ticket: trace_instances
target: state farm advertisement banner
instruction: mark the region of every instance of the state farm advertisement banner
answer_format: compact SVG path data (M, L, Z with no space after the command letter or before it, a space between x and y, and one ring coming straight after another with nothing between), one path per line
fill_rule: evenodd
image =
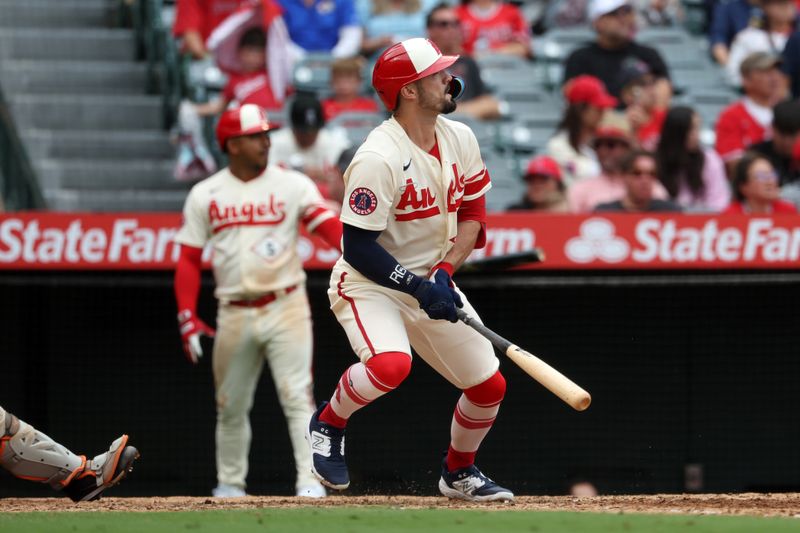
M540 215L524 214L490 214L488 221L487 247L474 252L472 259L518 252L538 246L546 252L546 263L528 267L541 269L796 268L800 259L800 216L754 217L664 214L660 215ZM156 270L173 268L178 256L178 248L173 241L181 222L180 214L141 214L16 213L0 215L0 269L13 270L37 269L128 270L145 269ZM339 253L317 238L302 234L298 244L298 251L307 269L327 269L335 262ZM204 258L208 265L211 251L207 248Z

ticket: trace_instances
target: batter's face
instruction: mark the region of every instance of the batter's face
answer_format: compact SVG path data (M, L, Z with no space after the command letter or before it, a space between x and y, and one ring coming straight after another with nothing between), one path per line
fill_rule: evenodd
M231 159L235 159L241 164L252 168L253 170L262 169L267 166L269 149L271 144L269 136L267 132L251 134L233 138L228 141L228 152Z
M419 93L418 104L421 108L427 110L442 114L449 114L456 110L457 105L448 91L453 77L445 70L439 72L425 77L417 81L416 85Z

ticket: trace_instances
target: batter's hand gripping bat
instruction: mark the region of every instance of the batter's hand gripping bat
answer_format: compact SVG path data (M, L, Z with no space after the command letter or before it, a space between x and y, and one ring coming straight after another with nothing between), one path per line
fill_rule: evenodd
M591 402L590 394L568 378L552 367L534 355L522 349L496 333L476 320L461 309L456 309L457 315L462 322L471 327L487 339L501 352L507 356L525 372L565 402L578 411L583 411L588 408Z

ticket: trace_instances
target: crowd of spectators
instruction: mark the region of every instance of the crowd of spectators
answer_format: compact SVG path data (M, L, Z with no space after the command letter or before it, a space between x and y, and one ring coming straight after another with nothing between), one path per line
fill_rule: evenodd
M669 27L682 24L687 16L680 0L551 0L543 21L526 20L523 9L502 0L472 0L438 3L434 0L178 0L173 32L182 51L194 59L214 58L228 80L217 97L181 107L182 148L175 174L209 173L213 166L196 117L213 117L229 106L255 103L276 114L284 127L272 134L271 162L305 171L332 202L340 201L342 164L350 159L358 143L330 124L346 112L378 115L384 112L364 78L376 56L390 44L414 36L427 36L446 54L461 55L450 71L467 82L458 112L472 120L499 120L504 103L487 85L479 66L486 56L505 56L520 61L535 61L533 29L588 25L595 37L572 51L564 62L560 94L564 111L547 144L523 167L524 195L507 208L549 212L587 213L596 210L718 212L785 212L792 204L775 200L785 189L787 198L800 198L800 103L790 100L800 93L800 33L796 31L798 0L713 0L709 5L707 53L743 95L712 118L676 101L683 88L674 85L667 62L657 49L637 40L637 30L645 26ZM330 56L330 84L314 95L285 83L287 63L291 67L314 54ZM234 53L221 62L219 41L235 38ZM710 137L700 134L705 116Z

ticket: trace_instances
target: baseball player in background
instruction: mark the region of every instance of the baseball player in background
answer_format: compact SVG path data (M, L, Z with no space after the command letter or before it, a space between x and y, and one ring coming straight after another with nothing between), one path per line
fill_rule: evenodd
M373 70L373 86L394 116L373 130L356 154L345 175L345 192L341 218L344 228L343 255L333 269L329 292L330 304L360 361L345 371L329 403L325 401L310 419L308 438L315 475L328 487L344 490L350 483L344 455L344 430L352 413L399 386L411 369L411 347L442 376L463 391L454 411L449 449L443 461L439 489L447 497L477 501L513 499L513 493L490 480L474 465L475 454L494 421L506 387L490 342L456 319L456 307L462 307L473 316L477 315L467 299L452 281L452 275L474 248L485 245L485 194L491 185L476 138L468 127L440 116L454 111L463 83L446 72L459 56L444 56L430 40L415 37L392 46L381 55Z
M296 249L300 223L340 250L341 222L326 206L314 183L304 174L267 165L270 145L268 117L260 107L250 104L223 113L215 132L221 149L229 155L229 166L193 187L185 203L183 225L175 239L182 247L175 275L175 292L179 311L178 318L186 356L194 364L202 354L198 337L203 334L213 336L215 332L196 316L196 303L201 281L201 254L207 242L213 247L213 268L219 305L213 355L213 370L217 401L216 454L218 484L212 494L219 497L244 496L251 434L249 418L256 386L265 360L269 364L279 400L287 420L297 469L296 495L321 498L326 492L312 474L304 438L308 421L314 409L312 393L312 331L310 311L304 284L306 276Z
M91 459L73 454L70 450L5 410L0 405L0 465L14 476L24 479L49 484L53 489L62 491L75 502L97 500L105 490L119 483L132 470L134 461L140 457L136 448L127 444L128 436L124 435L112 442L109 450Z

